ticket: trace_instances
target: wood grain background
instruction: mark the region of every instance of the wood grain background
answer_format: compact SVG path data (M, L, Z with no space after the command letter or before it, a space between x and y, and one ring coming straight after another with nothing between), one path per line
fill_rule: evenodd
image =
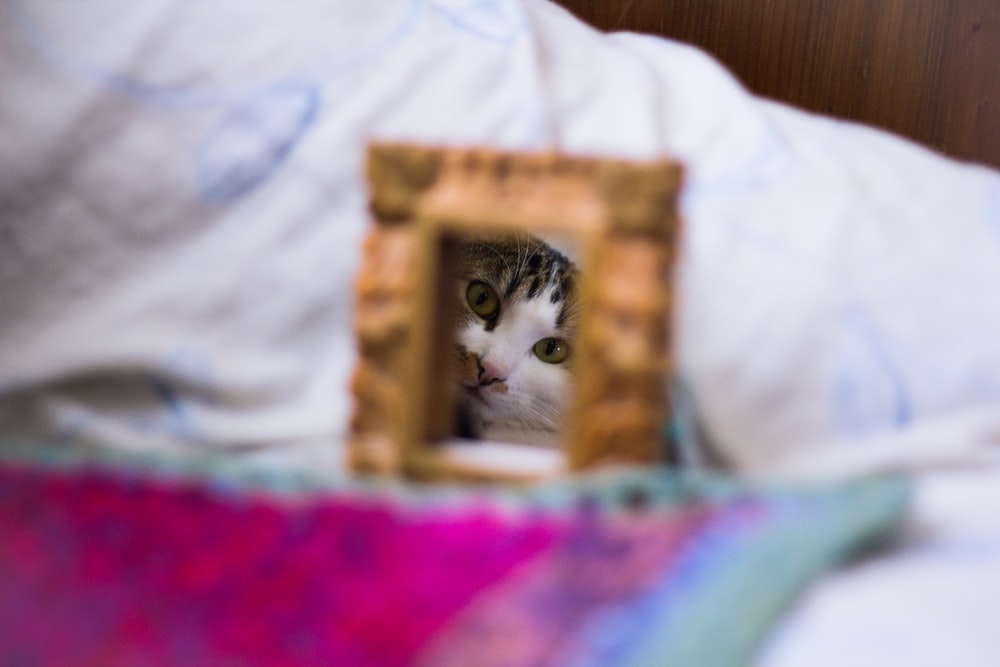
M628 30L662 35L700 46L720 59L756 93L830 115L867 123L901 134L954 157L1000 167L1000 0L555 0L587 22L602 30Z

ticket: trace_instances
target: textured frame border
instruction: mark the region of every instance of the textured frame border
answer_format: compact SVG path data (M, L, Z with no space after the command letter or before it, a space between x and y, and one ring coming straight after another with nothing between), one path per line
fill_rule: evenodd
M680 166L668 161L641 163L536 154L420 147L411 145L375 144L369 148L367 168L374 225L367 239L356 285L356 331L360 355L351 385L356 405L351 424L350 461L354 471L378 475L487 480L512 479L511 475L460 464L437 451L432 443L450 428L454 394L444 374L436 371L449 358L450 342L433 333L440 330L440 292L446 288L451 262L443 238L464 232L507 231L549 232L573 236L581 250L581 326L576 342L575 389L564 450L569 471L616 463L665 462L664 425L668 410L667 379L671 370L671 318L674 298L673 281L679 226L676 205L682 177Z

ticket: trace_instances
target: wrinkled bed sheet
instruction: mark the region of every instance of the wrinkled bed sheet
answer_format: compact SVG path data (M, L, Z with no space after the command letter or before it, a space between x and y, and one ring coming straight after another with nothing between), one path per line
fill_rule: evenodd
M765 664L822 664L823 655L872 656L872 664L906 664L953 650L963 664L996 664L1000 643L983 618L997 618L998 542L995 453L1000 432L1000 175L951 161L881 132L804 113L751 96L718 63L696 49L648 36L598 34L544 0L387 0L383 2L190 3L97 1L69 8L59 1L0 0L0 440L42 439L71 446L97 442L146 451L230 450L316 466L339 466L349 410L348 377L354 360L350 293L366 223L363 154L369 140L398 140L642 158L673 156L687 169L681 210L686 226L679 280L678 359L701 429L717 453L740 469L763 474L849 474L900 466L919 472L915 525L929 525L890 553L836 577L815 590L776 638Z
M812 588L773 633L757 664L768 667L832 667L849 664L853 667L970 665L986 667L1000 662L1000 642L995 631L1000 606L1000 465L986 470L955 470L921 474L916 478L914 503L909 526L890 548L826 578Z

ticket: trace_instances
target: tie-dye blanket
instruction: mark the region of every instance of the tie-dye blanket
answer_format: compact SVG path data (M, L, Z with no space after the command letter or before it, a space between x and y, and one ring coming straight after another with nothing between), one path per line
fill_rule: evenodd
M660 470L625 472L552 483L521 491L366 485L352 480L317 482L278 473L259 478L218 469L196 474L105 461L73 461L68 466L0 456L0 644L6 665L601 665L747 665L756 646L782 610L813 577L890 529L902 513L907 490L900 480L877 480L823 488L754 488Z

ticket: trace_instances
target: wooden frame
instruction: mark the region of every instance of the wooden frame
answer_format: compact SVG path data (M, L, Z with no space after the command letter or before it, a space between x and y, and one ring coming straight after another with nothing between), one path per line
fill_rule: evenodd
M368 154L368 171L374 227L366 241L356 294L359 359L352 384L355 400L349 460L356 471L383 475L490 480L537 478L538 472L489 468L455 457L436 444L452 434L455 391L442 367L450 370L453 351L449 337L442 335L454 297L451 252L453 236L465 232L528 231L572 236L581 251L581 325L574 343L576 359L573 396L562 472L615 463L664 462L664 425L667 413L666 381L670 370L670 321L673 299L672 279L678 236L676 201L681 179L680 167L668 161L642 163L472 150L437 149L403 145L373 145Z

